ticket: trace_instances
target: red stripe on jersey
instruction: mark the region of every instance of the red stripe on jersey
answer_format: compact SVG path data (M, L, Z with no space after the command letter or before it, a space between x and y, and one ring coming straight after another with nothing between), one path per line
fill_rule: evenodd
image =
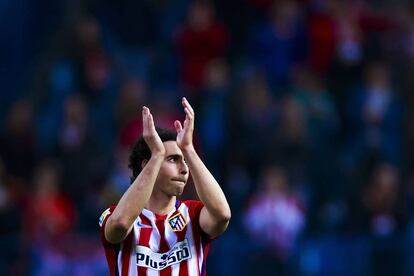
M168 251L169 250L169 246L165 238L165 220L166 216L157 216L156 214L156 225L161 237L160 242L158 253L163 253ZM171 266L168 266L161 270L159 275L162 276L170 276L172 272Z
M194 242L196 246L196 250L197 254L196 259L197 257L197 263L198 271L200 271L199 263L200 253L200 242L201 242L200 238L200 234L198 230L197 223L198 222L196 222L192 224L192 231Z
M122 257L122 276L128 276L129 274L129 266L131 254L132 241L133 239L134 233L135 232L131 231L123 242Z
M119 275L117 260L117 259L119 252L119 245L116 246L105 248L105 252L107 261L109 268L109 274L112 276Z
M207 257L209 249L209 241L203 241L203 253L204 253L203 257L203 261L201 274L202 276L206 276L206 265Z
M150 247L149 245L149 241L151 236L152 230L152 228L141 228L140 230L140 234L139 238L138 245L143 246ZM137 274L140 275L146 275L147 269L146 267L141 267L137 266ZM151 223L149 219L141 213L140 216L142 224L151 225Z

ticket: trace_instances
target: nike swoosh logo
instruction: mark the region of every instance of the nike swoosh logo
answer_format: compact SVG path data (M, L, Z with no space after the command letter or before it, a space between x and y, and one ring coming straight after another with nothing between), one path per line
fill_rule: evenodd
M138 221L137 224L138 227L143 228L152 228L152 226L143 224L142 223Z

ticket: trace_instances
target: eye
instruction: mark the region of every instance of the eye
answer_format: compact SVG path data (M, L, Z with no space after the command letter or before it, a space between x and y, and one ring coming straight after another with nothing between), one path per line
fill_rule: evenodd
M171 157L167 160L171 162L176 162L178 159L178 157L174 156Z

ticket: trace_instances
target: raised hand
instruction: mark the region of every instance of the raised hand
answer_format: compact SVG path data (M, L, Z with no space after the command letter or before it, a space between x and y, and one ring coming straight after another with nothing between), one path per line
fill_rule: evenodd
M161 139L156 131L154 122L153 117L151 113L149 108L145 106L144 105L142 110L143 126L143 137L145 141L150 149L152 154L165 154L165 148Z
M185 97L182 98L182 103L186 116L183 125L182 125L180 121L176 120L174 123L175 128L177 132L177 144L182 150L186 148L194 146L193 145L193 141L194 121L194 111L193 109Z

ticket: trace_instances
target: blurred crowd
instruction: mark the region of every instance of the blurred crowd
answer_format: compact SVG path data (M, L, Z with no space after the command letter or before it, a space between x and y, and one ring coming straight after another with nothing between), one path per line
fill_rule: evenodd
M174 119L184 119L179 98L186 96L196 111L196 147L223 188L230 203L233 216L229 230L213 244L208 265L209 275L247 275L273 273L285 275L409 275L414 272L414 183L414 80L414 5L411 1L331 0L270 0L218 1L162 0L42 1L49 9L42 10L29 0L16 8L13 3L0 5L0 12L19 15L4 20L23 36L15 43L9 31L0 50L0 57L4 57L0 119L0 241L7 250L0 253L0 275L100 275L108 272L98 237L98 217L107 206L117 201L130 184L128 161L130 147L142 131L141 106L150 106L158 126L172 128ZM190 183L183 197L194 198L196 194ZM13 45L22 51L10 51Z

